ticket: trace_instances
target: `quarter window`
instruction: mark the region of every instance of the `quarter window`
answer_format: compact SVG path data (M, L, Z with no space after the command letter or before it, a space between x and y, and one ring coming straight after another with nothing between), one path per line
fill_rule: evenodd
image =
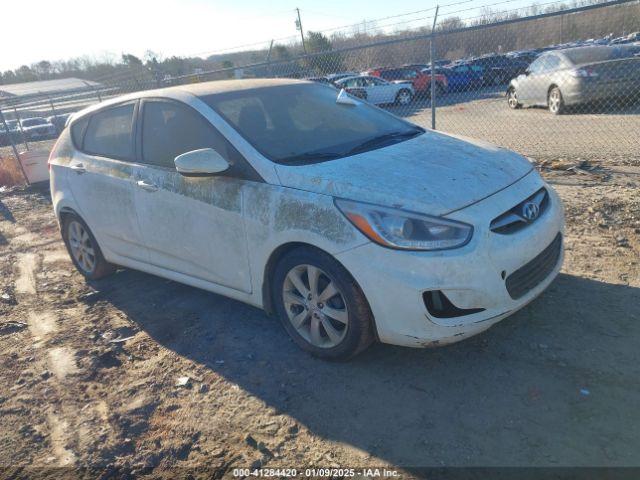
M83 149L88 153L113 158L131 160L133 159L133 139L132 132L134 104L128 104L107 109L94 114L91 118L85 135Z
M71 134L73 142L78 149L82 149L82 143L84 136L86 130L89 122L89 118L90 117L86 116L80 119L72 124L71 129Z

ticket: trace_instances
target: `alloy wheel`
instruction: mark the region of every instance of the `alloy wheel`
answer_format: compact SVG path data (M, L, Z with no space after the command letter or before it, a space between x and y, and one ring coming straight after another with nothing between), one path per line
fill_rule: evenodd
M344 296L335 281L319 268L308 264L293 267L286 275L282 290L283 301L289 321L299 334L309 343L319 348L331 348L340 344L346 335L349 322L349 316Z
M411 100L411 96L410 93L406 91L403 91L399 93L398 98L400 104L403 105L409 104Z
M88 232L81 223L73 219L68 225L68 235L69 247L74 258L82 270L89 274L90 274L94 271L96 264L96 255L94 247Z
M511 88L508 93L508 99L507 99L509 107L513 109L517 108L518 105L518 101L517 96L515 89Z
M562 98L559 90L555 89L550 92L548 102L549 106L549 110L554 114L560 112L562 102Z

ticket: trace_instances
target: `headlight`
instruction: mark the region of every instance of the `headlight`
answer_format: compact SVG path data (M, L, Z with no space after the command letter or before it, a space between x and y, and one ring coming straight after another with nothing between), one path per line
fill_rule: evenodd
M335 199L335 203L339 210L365 235L374 242L386 247L408 250L435 250L450 249L460 247L468 243L472 235L473 227L467 224L442 218L390 208L340 199Z

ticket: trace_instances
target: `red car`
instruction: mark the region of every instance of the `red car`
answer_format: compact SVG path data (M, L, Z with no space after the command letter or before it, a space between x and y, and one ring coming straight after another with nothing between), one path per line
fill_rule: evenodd
M431 74L428 72L424 72L419 68L412 66L404 66L402 67L390 67L373 69L364 73L367 75L379 77L391 82L400 80L405 81L410 81L417 95L430 96ZM443 93L447 91L448 83L445 74L436 74L435 77L437 93Z

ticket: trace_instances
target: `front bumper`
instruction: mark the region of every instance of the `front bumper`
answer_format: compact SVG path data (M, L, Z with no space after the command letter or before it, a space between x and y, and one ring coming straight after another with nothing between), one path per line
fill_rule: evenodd
M480 332L523 307L543 292L557 275L562 265L563 251L561 247L557 263L543 280L521 297L513 300L506 289L505 279L540 254L564 229L564 215L560 199L548 185L549 203L543 214L533 223L514 233L504 235L491 232L489 226L491 220L540 189L545 184L536 172L532 172L515 184L478 203L446 216L475 226L474 236L468 244L458 249L432 252L408 252L389 249L370 243L339 254L337 258L351 273L359 284L368 300L375 318L378 337L382 342L406 346L423 347L452 343ZM459 309L483 308L481 312L450 318L436 318L428 312L423 299L423 292L438 289Z

